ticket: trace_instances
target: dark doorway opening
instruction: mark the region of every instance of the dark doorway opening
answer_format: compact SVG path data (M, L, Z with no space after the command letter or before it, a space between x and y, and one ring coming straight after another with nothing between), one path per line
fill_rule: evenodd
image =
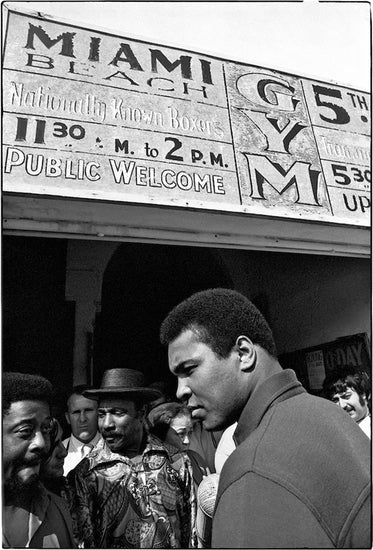
M159 332L160 324L172 307L196 291L213 287L233 288L233 283L217 251L199 247L127 243L123 243L114 253L106 269L103 280L101 313L96 320L93 357L94 371L94 384L99 384L104 370L119 367L133 368L143 372L148 382L163 380L171 386L175 383L168 370L167 351L159 344Z
M2 301L2 365L3 371L12 371L39 374L50 380L55 390L54 408L53 413L58 416L65 410L65 391L72 386L73 376L73 355L75 303L65 300L66 255L67 241L63 239L53 239L34 237L4 236L2 240L2 282L3 286Z

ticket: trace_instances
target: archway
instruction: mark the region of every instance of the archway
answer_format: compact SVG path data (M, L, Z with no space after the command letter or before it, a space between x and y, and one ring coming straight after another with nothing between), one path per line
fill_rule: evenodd
M164 380L173 385L173 377L169 374L167 360L167 351L159 345L159 328L162 321L172 307L194 292L211 287L233 288L232 281L216 250L197 247L124 243L114 253L105 270L102 288L102 302L101 313L96 321L94 355L94 384L100 383L103 371L109 368L122 367L138 369L144 373L148 383L158 380Z

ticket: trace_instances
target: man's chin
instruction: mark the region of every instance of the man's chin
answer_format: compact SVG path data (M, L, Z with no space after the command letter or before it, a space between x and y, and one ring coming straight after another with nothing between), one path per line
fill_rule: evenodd
M202 419L202 427L207 431L217 431L221 429L220 427L221 423L215 422L208 419L204 419L203 421Z
M77 439L83 443L89 443L93 438L95 436L90 433L85 431L80 433L77 436L76 435Z
M121 447L121 442L117 440L119 439L109 438L105 438L105 441L111 452L117 453L120 451Z
M26 478L24 478L17 475L9 479L4 482L4 489L5 495L10 497L15 496L19 498L22 494L25 498L28 496L32 496L39 487L39 474L33 474Z
M229 427L229 426L234 422L226 419L212 418L206 417L206 418L202 420L202 427L207 431L222 431Z

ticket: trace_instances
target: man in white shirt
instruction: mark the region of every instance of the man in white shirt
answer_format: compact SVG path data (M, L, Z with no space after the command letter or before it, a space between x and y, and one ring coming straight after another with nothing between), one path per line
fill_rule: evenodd
M98 415L97 410L98 406L97 401L83 396L83 392L91 387L84 385L73 387L73 390L67 401L67 412L65 413L66 419L71 428L71 436L63 441L63 443L68 452L64 462L64 477L86 456L87 456L93 447L100 441L101 437L98 431Z
M234 422L233 424L224 430L217 446L214 460L216 473L220 474L224 464L227 459L230 455L236 448L236 444L233 438L233 435L237 426L237 422Z
M371 386L367 372L357 370L353 367L346 366L332 372L324 379L323 388L325 396L346 411L349 415L359 426L368 437L371 438L370 391Z

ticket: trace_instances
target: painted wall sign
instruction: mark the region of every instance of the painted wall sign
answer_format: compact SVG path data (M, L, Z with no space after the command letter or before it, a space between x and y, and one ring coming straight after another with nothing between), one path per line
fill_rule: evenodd
M370 222L370 97L368 93L266 69L140 41L28 14L10 11L7 24L3 77L3 148L4 169L3 190L9 192L167 205L367 226Z
M342 337L330 342L325 343L312 347L281 355L279 359L283 368L291 368L295 370L303 385L312 393L319 393L322 388L322 384L326 375L332 371L344 366L351 366L359 370L367 372L371 377L371 368L370 345L367 333L359 333L354 335Z

